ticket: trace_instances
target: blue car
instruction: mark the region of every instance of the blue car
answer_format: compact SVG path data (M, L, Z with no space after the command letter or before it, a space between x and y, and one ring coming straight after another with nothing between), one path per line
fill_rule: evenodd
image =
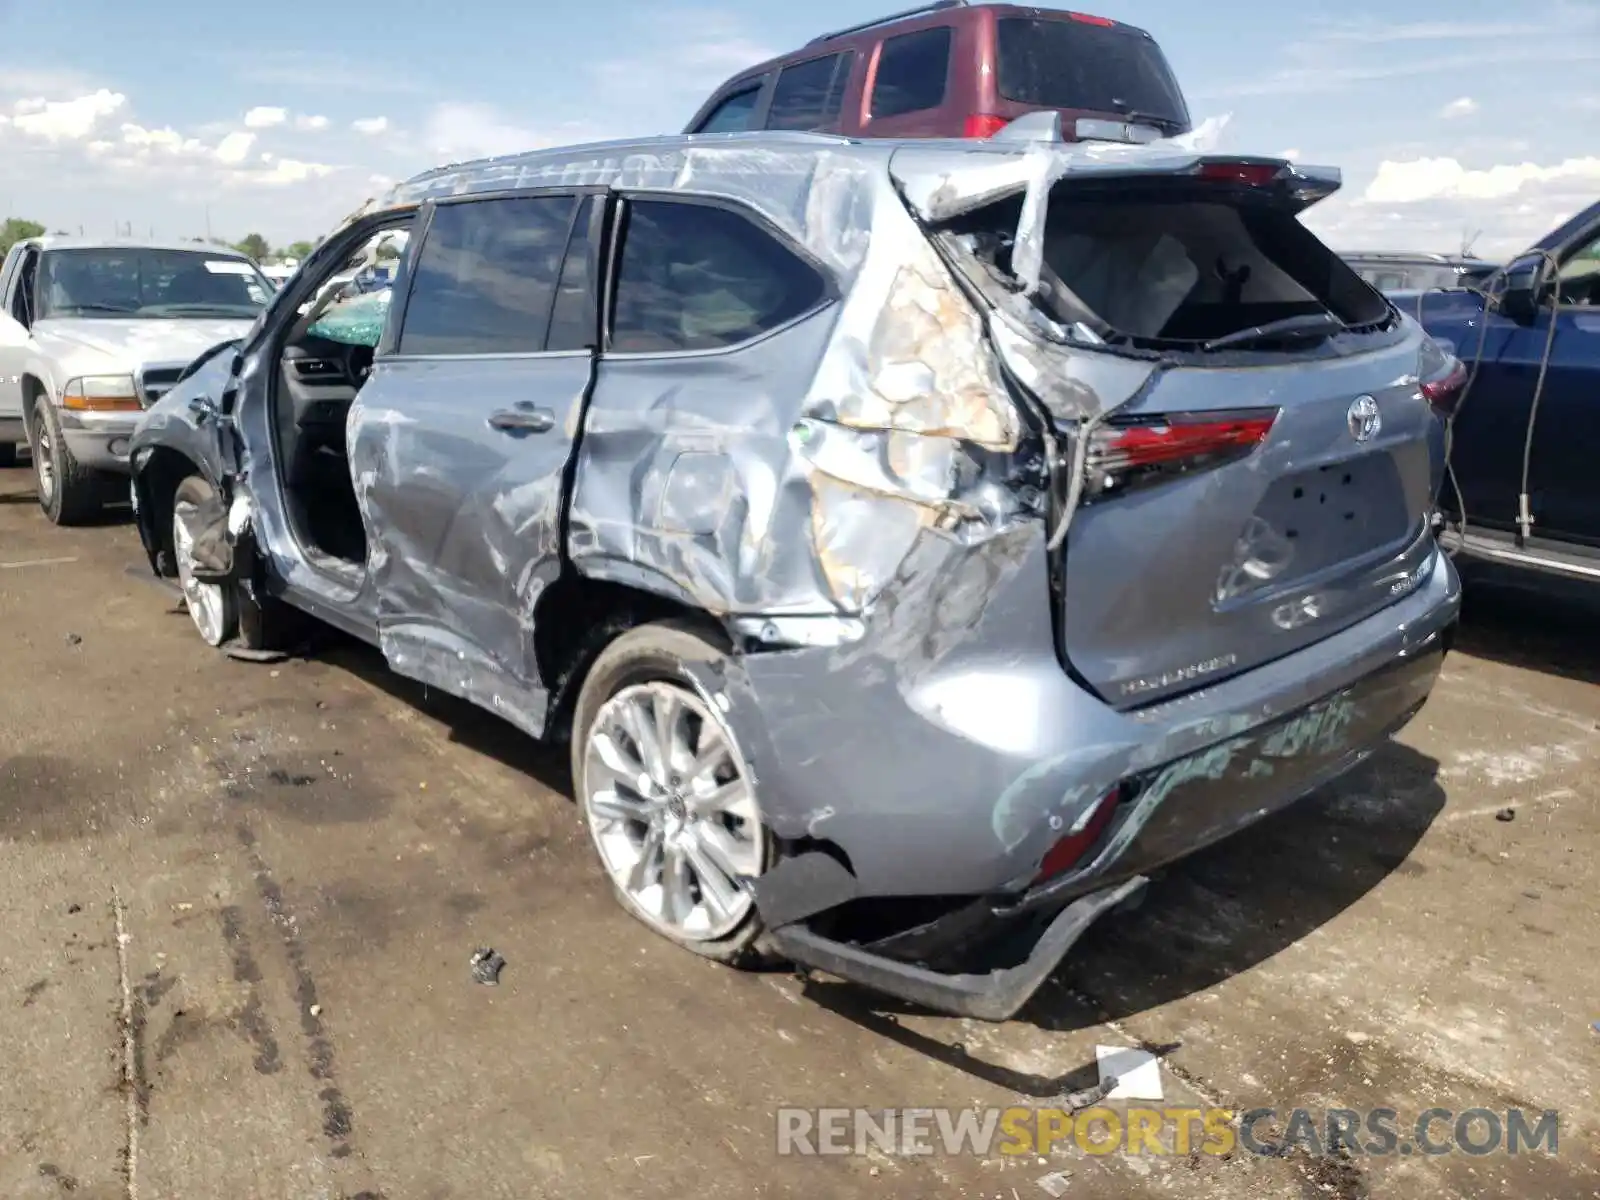
M1435 406L1453 414L1452 474L1440 498L1451 539L1469 557L1581 580L1600 581L1600 490L1593 482L1600 381L1600 206L1599 202L1544 237L1482 284L1482 292L1465 290L1392 296L1397 305L1419 316L1427 331L1465 364L1447 387L1436 388Z

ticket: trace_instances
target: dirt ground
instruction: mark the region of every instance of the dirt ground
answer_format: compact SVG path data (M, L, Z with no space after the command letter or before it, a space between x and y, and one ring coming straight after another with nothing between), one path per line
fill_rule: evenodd
M1599 1197L1600 841L1600 647L1589 610L1486 588L1470 591L1466 628L1437 693L1399 742L1343 784L1172 870L1140 909L1102 922L1018 1022L996 1027L898 1012L842 985L726 970L674 950L624 915L607 894L558 762L497 721L389 676L375 652L333 639L310 658L269 665L232 661L203 646L170 593L149 579L130 524L57 531L37 511L27 471L0 471L0 832L0 1063L0 1197L105 1199L139 1197L838 1197L1044 1197L1043 1176L1065 1197ZM1399 1110L1401 1129L1425 1109L1560 1110L1558 1153L1354 1156L1152 1155L778 1157L778 1107L1033 1105L1094 1082L1096 1045L1160 1050L1165 1105ZM468 957L490 945L508 961L498 988L473 982Z

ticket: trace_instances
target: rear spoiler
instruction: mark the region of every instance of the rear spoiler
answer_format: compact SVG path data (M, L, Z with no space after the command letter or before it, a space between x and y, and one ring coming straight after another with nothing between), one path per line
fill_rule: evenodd
M1301 211L1339 191L1343 175L1337 167L1299 165L1281 157L1243 157L1208 153L1226 119L1206 122L1193 132L1169 138L1146 138L1138 126L1129 126L1131 140L1106 135L1077 142L1063 142L1061 114L1054 111L1036 111L1020 116L985 140L907 142L896 148L891 158L890 173L906 201L925 222L938 223L1038 187L1051 187L1071 175L1189 175L1276 189L1284 202ZM1117 124L1095 120L1095 126ZM1079 121L1079 137L1087 132Z

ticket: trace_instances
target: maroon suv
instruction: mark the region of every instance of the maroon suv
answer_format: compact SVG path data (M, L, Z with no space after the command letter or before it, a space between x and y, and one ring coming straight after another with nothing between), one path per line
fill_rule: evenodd
M1105 18L1053 9L943 0L816 38L800 50L743 71L720 87L697 113L685 132L708 133L777 129L829 132L858 137L988 137L1015 118L1036 110L1059 110L1065 139L1147 140L1189 132L1191 124L1183 95L1158 44L1146 31Z

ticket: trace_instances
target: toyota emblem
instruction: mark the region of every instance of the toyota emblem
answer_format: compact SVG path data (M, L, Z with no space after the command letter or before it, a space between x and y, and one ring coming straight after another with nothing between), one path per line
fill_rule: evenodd
M1369 441L1379 433L1382 427L1382 417L1377 401L1371 395L1362 395L1351 404L1347 413L1348 428L1355 441L1363 443Z

